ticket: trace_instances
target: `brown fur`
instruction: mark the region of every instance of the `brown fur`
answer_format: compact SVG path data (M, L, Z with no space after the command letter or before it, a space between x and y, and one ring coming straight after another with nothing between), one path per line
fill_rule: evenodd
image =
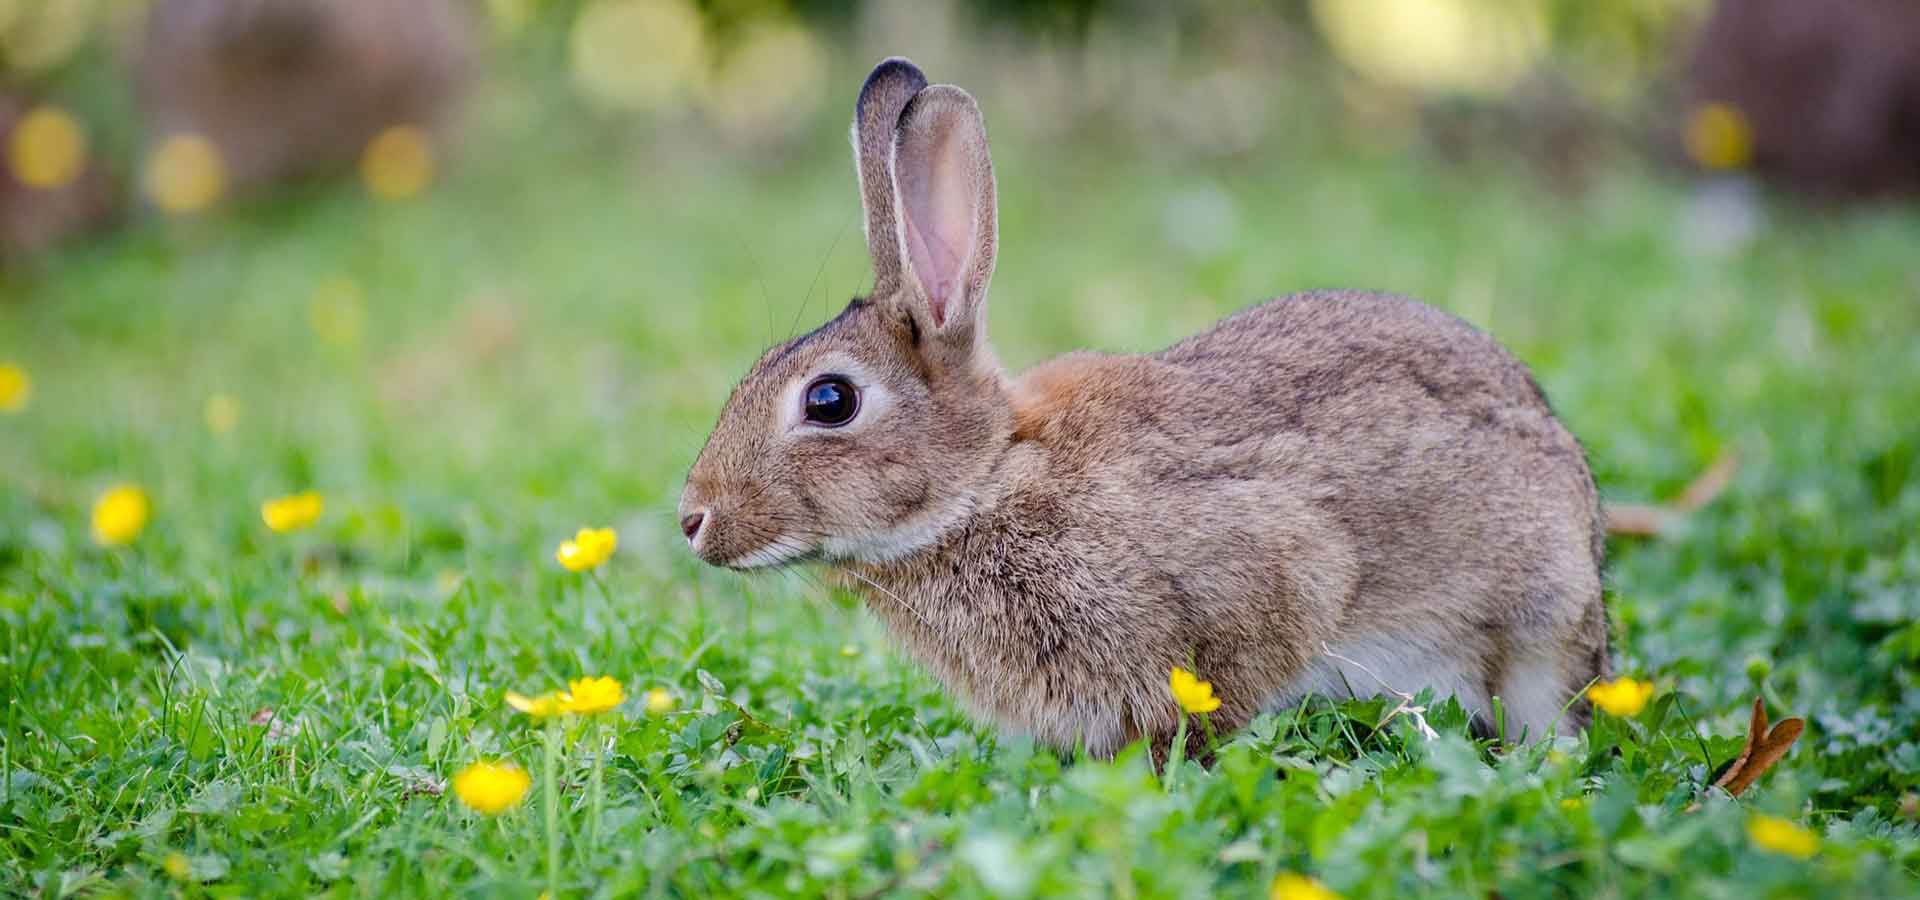
M1324 648L1360 653L1383 674L1432 670L1447 676L1439 687L1509 697L1508 734L1578 727L1585 706L1557 715L1606 664L1598 501L1581 448L1554 418L1526 370L1491 339L1449 315L1406 299L1354 291L1289 295L1242 312L1160 353L1136 357L1075 352L1011 379L984 344L985 293L995 250L992 174L977 110L959 89L936 85L906 104L890 160L896 185L920 183L890 199L899 234L917 228L949 251L897 256L903 276L891 292L859 300L822 329L769 350L736 389L690 475L680 512L705 516L692 547L705 561L740 568L822 559L847 574L909 651L987 720L1053 745L1109 754L1139 737L1164 745L1178 721L1167 672L1181 665L1212 681L1223 703L1213 723L1231 731L1259 712L1338 682L1370 693L1360 671L1334 662ZM800 422L800 391L822 373L849 376L868 403L848 426L828 429ZM946 316L934 312L944 283Z
M441 0L162 0L154 4L138 63L140 98L149 129L156 135L199 134L217 144L232 182L243 187L345 171L357 163L368 142L384 129L401 124L442 131L473 67L470 25L462 4Z
M1920 4L1910 0L1719 0L1701 30L1691 61L1691 91L1695 104L1722 103L1737 108L1750 126L1754 167L1786 185L1823 196L1864 196L1920 193Z

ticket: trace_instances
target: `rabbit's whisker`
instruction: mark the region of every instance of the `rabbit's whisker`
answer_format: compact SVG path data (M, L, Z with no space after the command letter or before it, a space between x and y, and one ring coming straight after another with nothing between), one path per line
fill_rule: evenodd
M914 615L930 632L939 633L932 623L913 606L898 595L853 568L849 567L841 570L890 598Z

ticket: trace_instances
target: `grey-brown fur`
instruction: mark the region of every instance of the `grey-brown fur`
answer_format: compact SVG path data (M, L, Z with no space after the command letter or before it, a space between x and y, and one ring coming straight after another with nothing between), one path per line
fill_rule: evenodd
M157 135L198 134L219 147L229 180L244 187L346 171L358 162L368 142L386 128L403 125L443 131L473 68L472 35L464 5L447 0L160 0L153 5L137 66L140 101L150 131Z
M1178 718L1166 681L1172 666L1191 667L1224 701L1213 722L1230 731L1259 711L1319 690L1377 692L1372 675L1407 693L1431 686L1460 693L1485 723L1494 693L1506 700L1508 734L1573 730L1586 720L1578 690L1607 671L1598 500L1581 448L1555 419L1525 369L1486 335L1439 311L1404 298L1360 292L1299 293L1250 308L1156 355L1067 354L1016 377L1003 371L985 343L985 295L995 253L992 172L978 110L960 89L935 85L906 104L888 160L894 197L864 191L871 234L876 203L894 213L893 231L932 248L900 254L901 278L813 333L769 350L736 389L693 469L680 508L694 549L705 561L742 568L820 559L842 571L910 652L987 720L1054 745L1108 754L1140 737L1164 746ZM849 375L868 405L844 428L824 428L801 421L800 390L821 374ZM1409 683L1429 671L1442 683Z

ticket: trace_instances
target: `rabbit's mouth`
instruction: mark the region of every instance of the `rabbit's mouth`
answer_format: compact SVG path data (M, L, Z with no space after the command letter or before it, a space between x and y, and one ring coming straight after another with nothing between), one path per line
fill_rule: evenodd
M691 551L707 564L739 571L768 568L815 560L820 557L820 545L804 538L760 526L734 515L717 515L710 508L699 507L683 515L681 525Z

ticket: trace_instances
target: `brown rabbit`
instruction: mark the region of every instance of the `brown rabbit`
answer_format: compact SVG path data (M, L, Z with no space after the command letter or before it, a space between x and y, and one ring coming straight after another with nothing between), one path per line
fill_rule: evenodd
M876 288L818 330L770 349L738 385L691 471L679 511L692 550L706 562L739 570L817 560L843 571L909 650L983 717L1051 745L1109 755L1138 738L1164 748L1179 719L1167 676L1178 665L1212 681L1222 702L1213 724L1237 729L1258 712L1320 695L1434 688L1473 709L1482 733L1497 731L1491 699L1502 698L1508 736L1576 730L1588 717L1578 692L1608 669L1600 507L1581 447L1556 420L1526 370L1490 338L1451 316L1404 298L1361 292L1299 293L1246 310L1163 352L1142 357L1075 352L1009 377L986 344L986 294L997 248L994 179L980 110L964 90L927 82L910 62L890 58L872 72L855 107L854 140Z
M473 51L464 4L439 0L163 0L154 4L138 63L139 93L148 124L156 136L187 133L205 136L219 148L231 180L243 187L338 173L354 166L372 137L397 124L441 130L471 71Z
M1719 0L1700 31L1691 61L1691 91L1695 104L1718 103L1738 109L1751 130L1753 165L1761 172L1802 191L1839 198L1920 193L1920 4L1910 0L1841 0L1813 4L1798 0Z

